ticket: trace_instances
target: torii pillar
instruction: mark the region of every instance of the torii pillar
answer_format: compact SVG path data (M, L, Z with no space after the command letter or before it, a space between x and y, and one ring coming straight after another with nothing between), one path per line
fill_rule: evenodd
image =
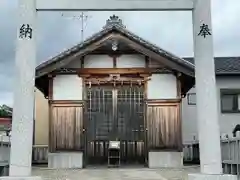
M189 174L189 180L201 180L205 179L214 180L220 180L226 179L231 180L235 180L238 178L236 176L223 174L222 169L221 147L220 144L220 132L218 112L218 103L216 83L215 72L215 68L213 42L213 38L211 14L211 0L195 0L195 3L193 11L193 27L194 49L195 70L196 86L197 110L198 132L199 136L200 156L201 174Z
M218 115L217 90L216 86L215 69L213 46L212 24L211 19L211 0L197 0L195 4L195 8L193 11L193 22L194 44L195 73L196 81L197 112L198 128L200 148L201 169L202 173L211 174L221 174L222 172L221 152L220 143L220 131L218 119L219 119Z
M11 144L10 163L10 167L9 178L13 179L18 177L22 177L22 179L38 179L41 177L31 177L32 152L33 138L33 124L34 116L33 112L34 104L35 73L36 63L36 13L35 0L18 0L18 11L17 40L16 44L15 73L14 99L13 112L12 131Z

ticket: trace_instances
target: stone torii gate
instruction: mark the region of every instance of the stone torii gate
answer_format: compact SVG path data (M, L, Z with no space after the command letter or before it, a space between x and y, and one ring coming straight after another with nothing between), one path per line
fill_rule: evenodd
M196 76L197 112L200 148L201 174L195 174L189 175L189 179L216 179L220 178L229 179L235 178L235 176L222 175L220 140L220 135L218 117L218 106L217 99L213 47L212 25L211 18L211 0L102 0L100 3L100 0L18 0L18 8L19 12L18 17L18 26L17 35L18 37L16 49L16 77L14 99L14 104L12 132L10 168L10 178L23 179L27 177L31 178L31 167L33 127L34 88L35 80L36 54L36 38L37 34L36 19L37 11L192 11L193 19L194 56L196 68L195 72ZM34 180L38 177L32 177Z

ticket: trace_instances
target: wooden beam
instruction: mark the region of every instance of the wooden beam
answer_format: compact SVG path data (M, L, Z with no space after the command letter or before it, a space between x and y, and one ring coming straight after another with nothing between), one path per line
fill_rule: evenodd
M176 80L177 78L176 84L177 82L177 94L178 98L181 98L181 93L182 95L181 88L181 73L177 73Z
M84 102L85 101L79 100L52 100L49 102L53 105L51 106L67 106L71 105L72 106L83 106Z
M89 53L89 55L104 55L108 54L110 56L115 55L119 56L124 55L139 55L139 51L138 53L137 51L133 49L129 49L119 50L113 52L112 49L98 49L94 50L95 51Z
M168 73L173 73L173 72L164 68L100 68L102 69L94 68L62 68L58 70L52 72L53 75L63 75L61 74L67 75L76 74L81 77L87 77L91 75L100 75L119 74L139 74L142 76L148 76L151 74L160 74L164 73L164 74ZM113 60L113 65L115 66L114 62Z
M193 0L104 0L104 3L99 3L99 0L64 0L36 0L36 9L39 11L184 11L182 10L187 11L193 10L194 5Z
M79 69L78 72L80 75L85 74L95 74L99 75L103 74L101 75L112 74L146 74L151 73L152 69L144 68L103 68L99 69L95 68L85 68L83 69Z
M182 100L178 98L176 99L147 99L146 101L147 105L151 106L152 105L163 105L167 106L170 105L168 106L178 105L181 101Z
M53 98L53 80L54 76L53 75L49 75L48 77L49 81L48 92L48 100L52 100Z

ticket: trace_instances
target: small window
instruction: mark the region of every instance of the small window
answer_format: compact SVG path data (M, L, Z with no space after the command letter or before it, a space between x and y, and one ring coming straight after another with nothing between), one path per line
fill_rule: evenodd
M196 105L196 93L189 93L187 96L188 101L188 105Z
M222 113L240 113L240 90L221 89L221 109Z

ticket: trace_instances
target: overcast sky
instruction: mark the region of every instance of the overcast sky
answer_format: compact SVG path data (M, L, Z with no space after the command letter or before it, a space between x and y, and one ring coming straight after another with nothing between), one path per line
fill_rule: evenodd
M101 29L110 15L116 14L121 18L129 30L157 45L181 57L193 56L192 20L191 12L86 12L89 18L85 24L84 34L85 38ZM37 64L47 60L48 58L56 55L65 49L77 44L81 41L81 21L74 17L81 13L72 13L52 12L39 12L38 17L37 54ZM16 24L17 20L16 16L17 0L0 0L0 86L0 104L6 104L12 106L13 102L13 94L14 62L15 51L16 29ZM215 56L240 56L240 0L213 0L212 12L213 20L214 50Z

